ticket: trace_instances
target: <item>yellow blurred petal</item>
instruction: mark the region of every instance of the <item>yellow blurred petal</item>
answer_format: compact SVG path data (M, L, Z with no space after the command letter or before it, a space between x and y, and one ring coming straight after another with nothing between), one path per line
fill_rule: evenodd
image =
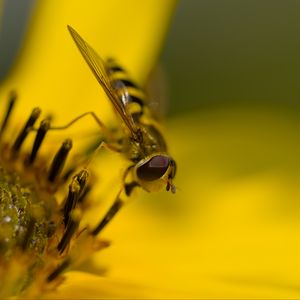
M139 285L147 282L148 286L177 293L186 297L207 298L299 298L300 258L300 207L299 203L300 161L299 154L300 144L299 133L300 125L296 113L262 107L234 109L218 109L176 119L169 125L173 130L171 138L174 155L178 162L178 175L176 179L179 191L175 196L164 193L158 195L140 196L138 200L125 208L103 233L104 237L111 239L113 243L111 247L97 256L95 263L108 268L109 277Z
M138 299L147 298L151 295L156 298L164 298L172 296L172 295L164 290L159 290L151 289L146 285L140 286L128 283L122 279L122 281L104 277L97 276L81 272L68 272L66 275L66 279L62 285L58 289L43 296L43 299L110 299L114 298L123 299ZM175 298L177 295L173 295Z
M115 0L107 1L103 0L95 1L70 0L60 1L47 0L43 1L37 1L37 5L26 41L20 56L12 73L1 87L0 97L4 98L10 89L17 89L22 100L18 108L21 113L27 112L35 104L54 112L56 116L56 121L66 120L83 112L93 110L103 118L111 106L103 96L103 92L80 55L66 28L67 24L72 26L104 57L112 56L119 60L132 74L139 82L143 82L156 60L174 8L174 0L148 0L144 1L132 0L125 1Z

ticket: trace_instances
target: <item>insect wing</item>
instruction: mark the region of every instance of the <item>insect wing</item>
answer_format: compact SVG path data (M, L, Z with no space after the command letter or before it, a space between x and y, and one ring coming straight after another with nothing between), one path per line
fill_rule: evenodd
M146 83L145 89L147 96L147 103L152 115L156 120L160 120L165 117L168 109L169 100L168 85L167 81L166 76L163 69L160 65L157 65L152 71Z
M68 29L79 50L92 71L94 75L100 84L111 101L113 105L119 114L130 131L133 137L137 139L137 132L138 130L130 114L127 113L125 107L121 101L119 100L118 96L115 91L110 84L106 69L105 64L101 58L91 46L86 42L84 40L71 26L68 26Z

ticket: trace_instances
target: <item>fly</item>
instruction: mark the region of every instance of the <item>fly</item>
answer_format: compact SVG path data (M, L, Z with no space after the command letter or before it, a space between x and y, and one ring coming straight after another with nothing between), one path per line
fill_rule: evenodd
M140 187L149 192L155 192L161 190L164 186L168 192L169 190L175 194L176 189L173 181L176 171L176 164L172 157L168 154L165 140L145 100L145 96L142 90L129 77L126 72L115 60L111 59L104 61L96 52L72 27L68 26L69 31L80 52L112 104L117 114L123 122L125 128L123 136L120 141L114 140L112 132L107 134L108 138L103 142L107 147L122 153L131 163L124 173L122 189L103 219L93 231L94 235L98 234L120 209L125 202L124 197L129 197L134 187ZM98 119L94 113L90 112L104 131L109 132L102 122ZM70 122L73 123L84 115L82 115Z

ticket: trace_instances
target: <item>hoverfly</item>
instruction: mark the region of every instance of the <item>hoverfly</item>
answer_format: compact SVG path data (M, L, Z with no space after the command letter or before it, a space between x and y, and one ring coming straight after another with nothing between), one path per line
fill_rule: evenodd
M125 129L124 135L121 141L115 141L111 138L104 141L109 148L117 148L113 145L119 144L119 150L131 163L124 174L124 185L113 204L97 227L94 229L93 234L97 235L118 211L125 201L121 197L121 193L125 192L126 197L130 195L134 187L140 187L149 192L159 191L165 186L166 190L175 193L176 189L173 183L176 171L176 164L172 157L168 154L165 140L155 124L155 121L150 109L140 95L144 94L142 90L130 79L125 70L112 59L104 61L96 52L72 27L68 26L69 31L80 52L111 102L115 110L123 122ZM129 176L132 181L126 182ZM98 124L104 126L99 119Z

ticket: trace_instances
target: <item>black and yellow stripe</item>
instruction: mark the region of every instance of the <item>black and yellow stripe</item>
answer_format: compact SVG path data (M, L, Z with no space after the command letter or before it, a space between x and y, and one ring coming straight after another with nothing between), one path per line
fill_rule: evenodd
M138 84L134 82L131 78L129 78L128 74L124 68L111 59L110 58L107 62L108 67L108 71L110 78L111 83L117 92L121 101L125 104L129 111L135 121L138 122L140 118L144 113L145 103L145 95L143 91ZM126 98L126 104L121 97L125 96ZM126 97L125 92L129 96Z

